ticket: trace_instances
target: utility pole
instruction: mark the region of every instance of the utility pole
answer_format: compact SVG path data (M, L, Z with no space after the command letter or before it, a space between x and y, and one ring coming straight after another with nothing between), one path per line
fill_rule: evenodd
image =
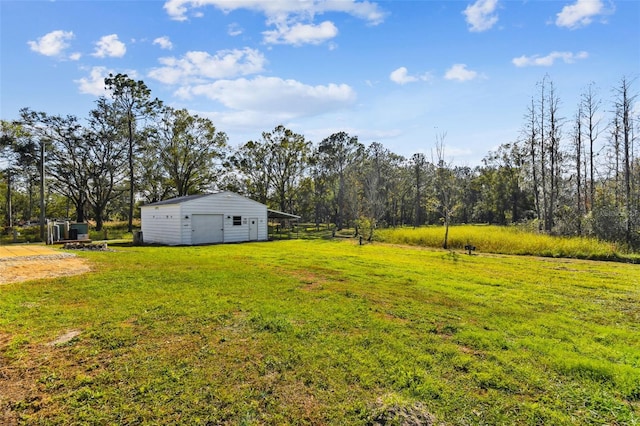
M40 237L42 241L45 241L45 197L45 141L41 139L40 142L40 168L41 166L40 175L40 218L39 222L40 226Z
M7 178L7 221L10 231L13 227L12 216L12 199L11 201L12 194L11 181L12 177L10 168L6 168Z

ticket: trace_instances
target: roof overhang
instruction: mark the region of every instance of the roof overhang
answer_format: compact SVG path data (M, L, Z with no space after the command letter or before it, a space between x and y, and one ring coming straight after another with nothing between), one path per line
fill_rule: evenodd
M299 219L302 217L297 215L281 212L276 210L268 209L267 208L268 218L271 219Z

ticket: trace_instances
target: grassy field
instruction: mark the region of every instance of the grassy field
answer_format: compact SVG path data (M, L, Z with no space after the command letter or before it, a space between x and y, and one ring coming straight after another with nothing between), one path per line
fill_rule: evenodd
M549 257L600 260L614 260L640 263L640 255L629 253L619 244L583 237L561 237L535 233L515 227L480 225L457 225L450 227L448 244L451 249L463 250L466 245L476 246L478 251L489 253L542 256ZM438 248L443 247L444 229L441 225L416 228L389 228L376 231L376 239L384 242Z
M116 251L80 253L94 264L94 271L86 275L0 286L0 423L49 424L346 424L399 424L402 417L451 425L471 424L627 424L640 424L640 267L622 263L482 254L471 256L453 252L377 244L358 246L353 240L300 240L201 247L114 247ZM56 339L68 333L75 338L56 344Z

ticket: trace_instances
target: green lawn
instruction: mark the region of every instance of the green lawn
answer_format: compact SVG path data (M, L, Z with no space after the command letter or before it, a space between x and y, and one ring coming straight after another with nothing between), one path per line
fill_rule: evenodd
M430 412L440 424L640 424L640 267L630 264L486 254L470 256L457 252L376 244L360 246L349 240L293 240L287 241L201 247L116 247L116 251L80 253L94 264L94 271L87 275L0 286L0 420L39 424L373 424L375 420L393 425L393 414L411 413L417 418ZM50 345L59 336L72 330L81 333L66 344Z

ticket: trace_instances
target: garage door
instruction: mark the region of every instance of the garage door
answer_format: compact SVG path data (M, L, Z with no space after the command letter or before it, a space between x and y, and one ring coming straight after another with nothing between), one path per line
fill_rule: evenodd
M200 244L221 243L224 241L223 230L223 215L211 214L194 214L191 219L192 233L192 244Z

